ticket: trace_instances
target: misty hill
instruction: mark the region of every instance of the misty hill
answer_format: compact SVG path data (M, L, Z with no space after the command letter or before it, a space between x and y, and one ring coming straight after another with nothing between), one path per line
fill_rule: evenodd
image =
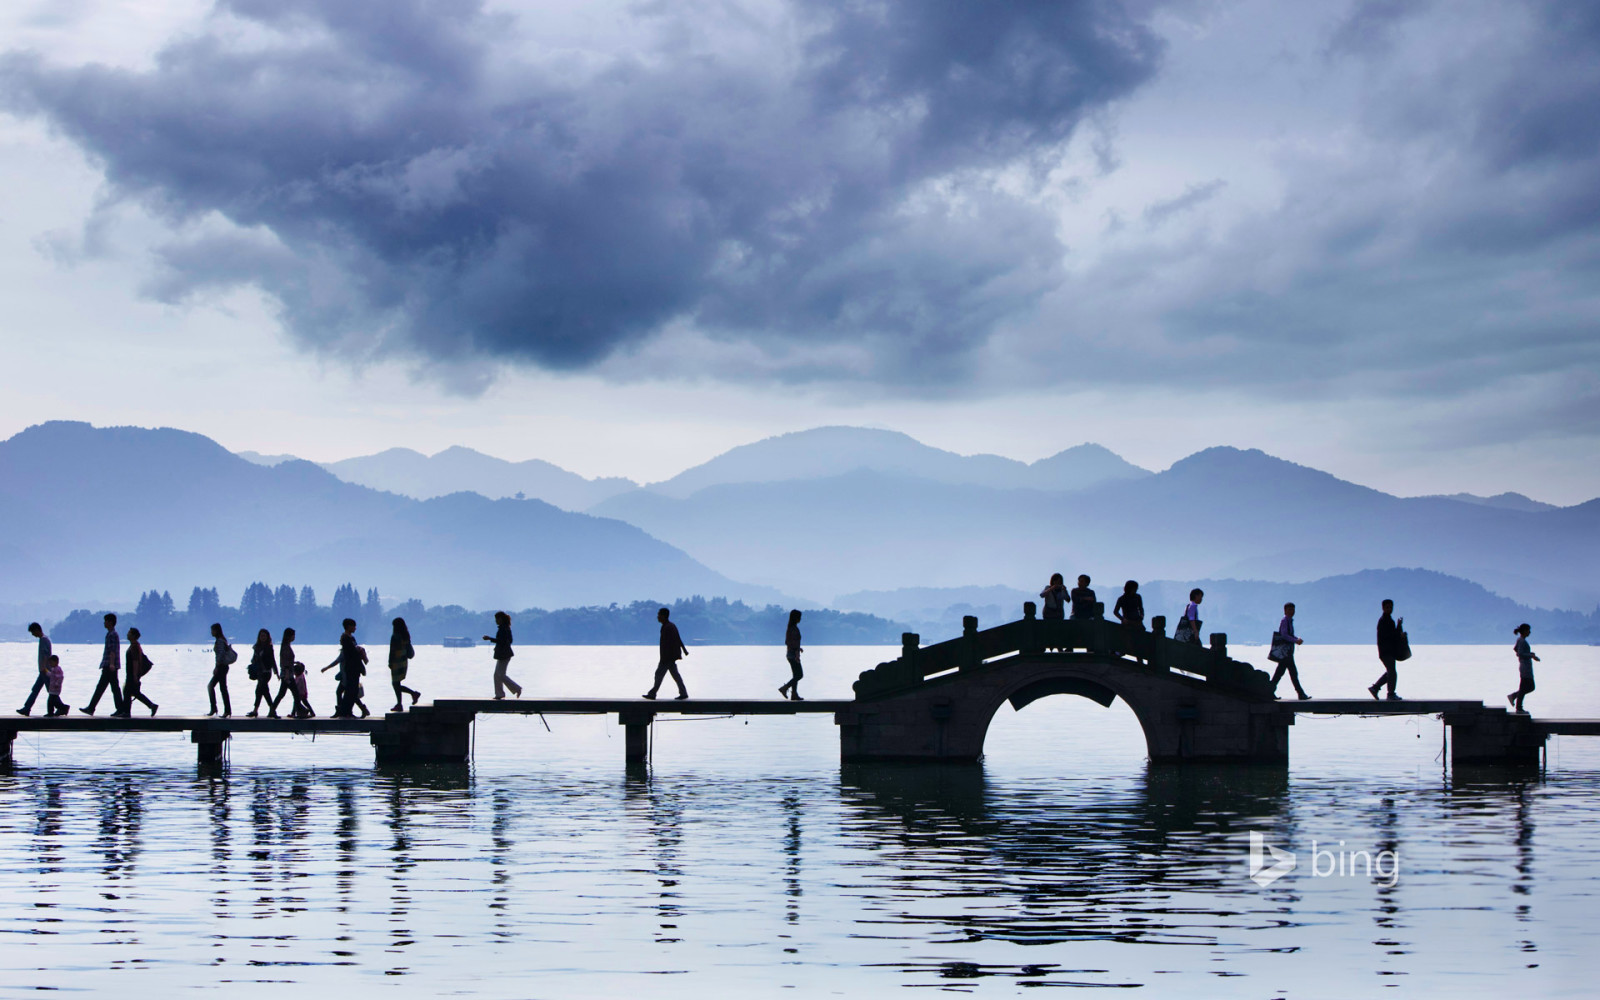
M962 455L928 446L901 432L836 426L791 433L740 446L661 483L650 484L649 491L680 499L712 486L740 483L767 483L831 477L859 470L924 479L946 484L972 484L1003 488L1030 488L1069 491L1112 480L1141 478L1151 474L1098 445L1084 444L1031 464L995 455Z
M1525 620L1534 626L1536 641L1559 643L1600 642L1600 608L1591 614L1530 607L1492 593L1470 581L1425 570L1386 568L1292 584L1258 581L1220 580L1149 581L1140 583L1148 618L1161 615L1168 619L1168 632L1186 604L1192 587L1204 589L1204 630L1228 633L1232 645L1264 645L1277 624L1285 601L1297 604L1297 631L1311 643L1355 644L1372 643L1382 598L1394 599L1413 642L1432 644L1510 644L1512 627ZM963 615L977 615L982 626L1020 618L1023 601L1037 601L1035 594L1002 587L917 588L841 595L834 606L900 621L929 641L959 633ZM1094 581L1097 594L1109 613L1122 588L1119 580Z
M312 463L292 460L270 468L248 462L200 435L169 429L95 428L83 423L53 422L30 428L0 444L0 601L36 601L87 594L123 601L151 588L199 582L236 594L255 579L286 579L337 582L357 577L377 585L383 594L439 602L470 602L480 607L588 604L709 593L769 600L781 595L736 584L632 525L566 511L536 500L492 500L467 492L421 501L344 482Z
M1522 494L1514 492L1506 492L1492 496L1485 497L1469 493L1460 493L1444 495L1437 495L1433 497L1508 509L1536 512L1559 509L1557 505L1534 500Z
M423 500L465 491L496 499L514 497L519 493L570 511L581 511L609 497L636 488L637 484L623 477L588 479L540 459L511 462L456 445L431 456L406 448L394 448L372 455L324 463L323 467L344 481Z
M1159 474L1108 482L1071 492L959 484L867 471L791 482L721 484L678 498L642 491L618 495L591 511L620 518L687 550L725 575L819 597L838 592L841 580L872 591L912 586L951 587L987 579L1038 592L1052 571L1088 572L1102 580L1238 578L1303 582L1385 566L1418 566L1461 577L1528 604L1549 607L1593 607L1600 599L1600 582L1591 571L1600 556L1600 501L1546 511L1524 511L1441 498L1399 498L1254 451L1215 447L1195 454Z

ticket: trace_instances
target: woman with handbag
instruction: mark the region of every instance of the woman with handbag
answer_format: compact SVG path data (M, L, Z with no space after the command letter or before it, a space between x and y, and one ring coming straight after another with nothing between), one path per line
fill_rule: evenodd
M123 708L120 714L124 717L130 716L132 703L136 700L148 707L152 717L157 713L158 705L142 694L142 678L154 665L143 652L140 640L141 634L137 627L128 628L126 637L128 641L125 653L124 697Z
M388 664L391 674L391 681L396 697L396 702L392 712L404 712L403 695L409 694L414 707L420 696L419 692L402 684L407 675L409 662L415 655L407 624L403 618L397 617L392 622L392 632L389 648Z
M1200 630L1202 622L1199 616L1199 606L1203 600L1203 590L1196 588L1190 591L1190 600L1175 629L1173 638L1178 641L1200 645Z
M255 701L252 709L245 717L252 718L257 717L263 700L268 705L270 718L278 718L271 696L270 683L276 673L275 653L271 634L266 628L258 629L258 636L253 646L252 657L247 669L247 676L255 682Z
M211 633L214 638L214 668L212 677L207 687L210 704L209 716L217 715L216 693L220 686L223 708L222 714L224 718L231 716L231 707L227 685L227 674L230 665L237 660L238 656L226 639L220 623L212 623Z
M1283 606L1284 615L1273 637L1269 657L1279 665L1271 678L1275 697L1277 685L1286 672L1300 700L1307 700L1311 697L1304 691L1300 683L1295 662L1295 647L1304 641L1295 635L1293 620L1296 608L1295 603L1289 602Z

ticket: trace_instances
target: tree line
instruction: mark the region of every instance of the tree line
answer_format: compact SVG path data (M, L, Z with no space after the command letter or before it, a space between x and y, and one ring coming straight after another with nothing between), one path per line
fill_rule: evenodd
M336 643L344 617L360 621L364 635L387 635L390 619L404 617L414 642L438 643L448 636L479 637L493 632L492 610L473 610L457 605L426 606L416 598L385 608L375 587L363 594L350 582L337 587L328 606L319 604L313 588L250 583L235 606L222 605L217 589L195 587L181 611L167 591L145 591L131 614L118 612L121 625L138 627L146 644L210 643L210 624L219 622L230 637L253 637L258 628L268 628L276 637L285 626L295 628L302 643L327 644ZM532 608L511 612L517 642L562 645L651 645L658 641L657 609L667 606L687 642L726 645L782 644L789 609L778 604L755 608L741 601L695 596L666 604L650 601L548 610ZM806 609L804 631L807 645L899 645L902 625L870 614ZM99 642L104 638L103 610L78 609L53 626L49 633L55 642Z

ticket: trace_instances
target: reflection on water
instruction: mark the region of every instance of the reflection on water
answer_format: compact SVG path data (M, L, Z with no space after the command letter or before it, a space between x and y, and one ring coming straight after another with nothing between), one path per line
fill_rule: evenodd
M0 784L0 994L50 987L147 995L223 987L246 994L293 984L314 994L381 989L414 996L768 995L782 988L849 995L902 987L1007 994L1024 985L1153 990L1155 995L1368 996L1391 986L1443 995L1589 996L1600 852L1590 831L1600 791L1600 748L1572 742L1547 776L1490 769L1444 773L1431 722L1302 722L1291 767L1147 767L1130 717L1077 699L1048 699L1007 720L987 763L972 766L838 765L830 720L723 720L661 728L654 764L624 766L615 720L502 720L480 726L475 764L375 769L358 742L238 741L230 767L197 768L187 743L140 743L141 767L51 764L51 754L89 761L102 744L29 746ZM1313 851L1397 854L1399 879L1316 875ZM1263 889L1247 878L1247 832L1297 855L1297 869Z

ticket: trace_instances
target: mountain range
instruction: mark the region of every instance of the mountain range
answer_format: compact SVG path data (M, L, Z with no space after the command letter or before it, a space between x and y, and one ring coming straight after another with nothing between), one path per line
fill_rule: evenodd
M352 484L309 462L286 461L271 467L250 463L200 435L172 429L95 428L83 423L53 422L29 428L0 444L0 601L19 602L90 595L126 602L149 586L185 594L195 584L237 593L252 581L326 581L326 587L352 579L375 582L385 596L481 607L555 607L708 594L766 602L782 595L731 581L636 527L611 519L564 511L539 500L491 499L466 491L421 501Z

